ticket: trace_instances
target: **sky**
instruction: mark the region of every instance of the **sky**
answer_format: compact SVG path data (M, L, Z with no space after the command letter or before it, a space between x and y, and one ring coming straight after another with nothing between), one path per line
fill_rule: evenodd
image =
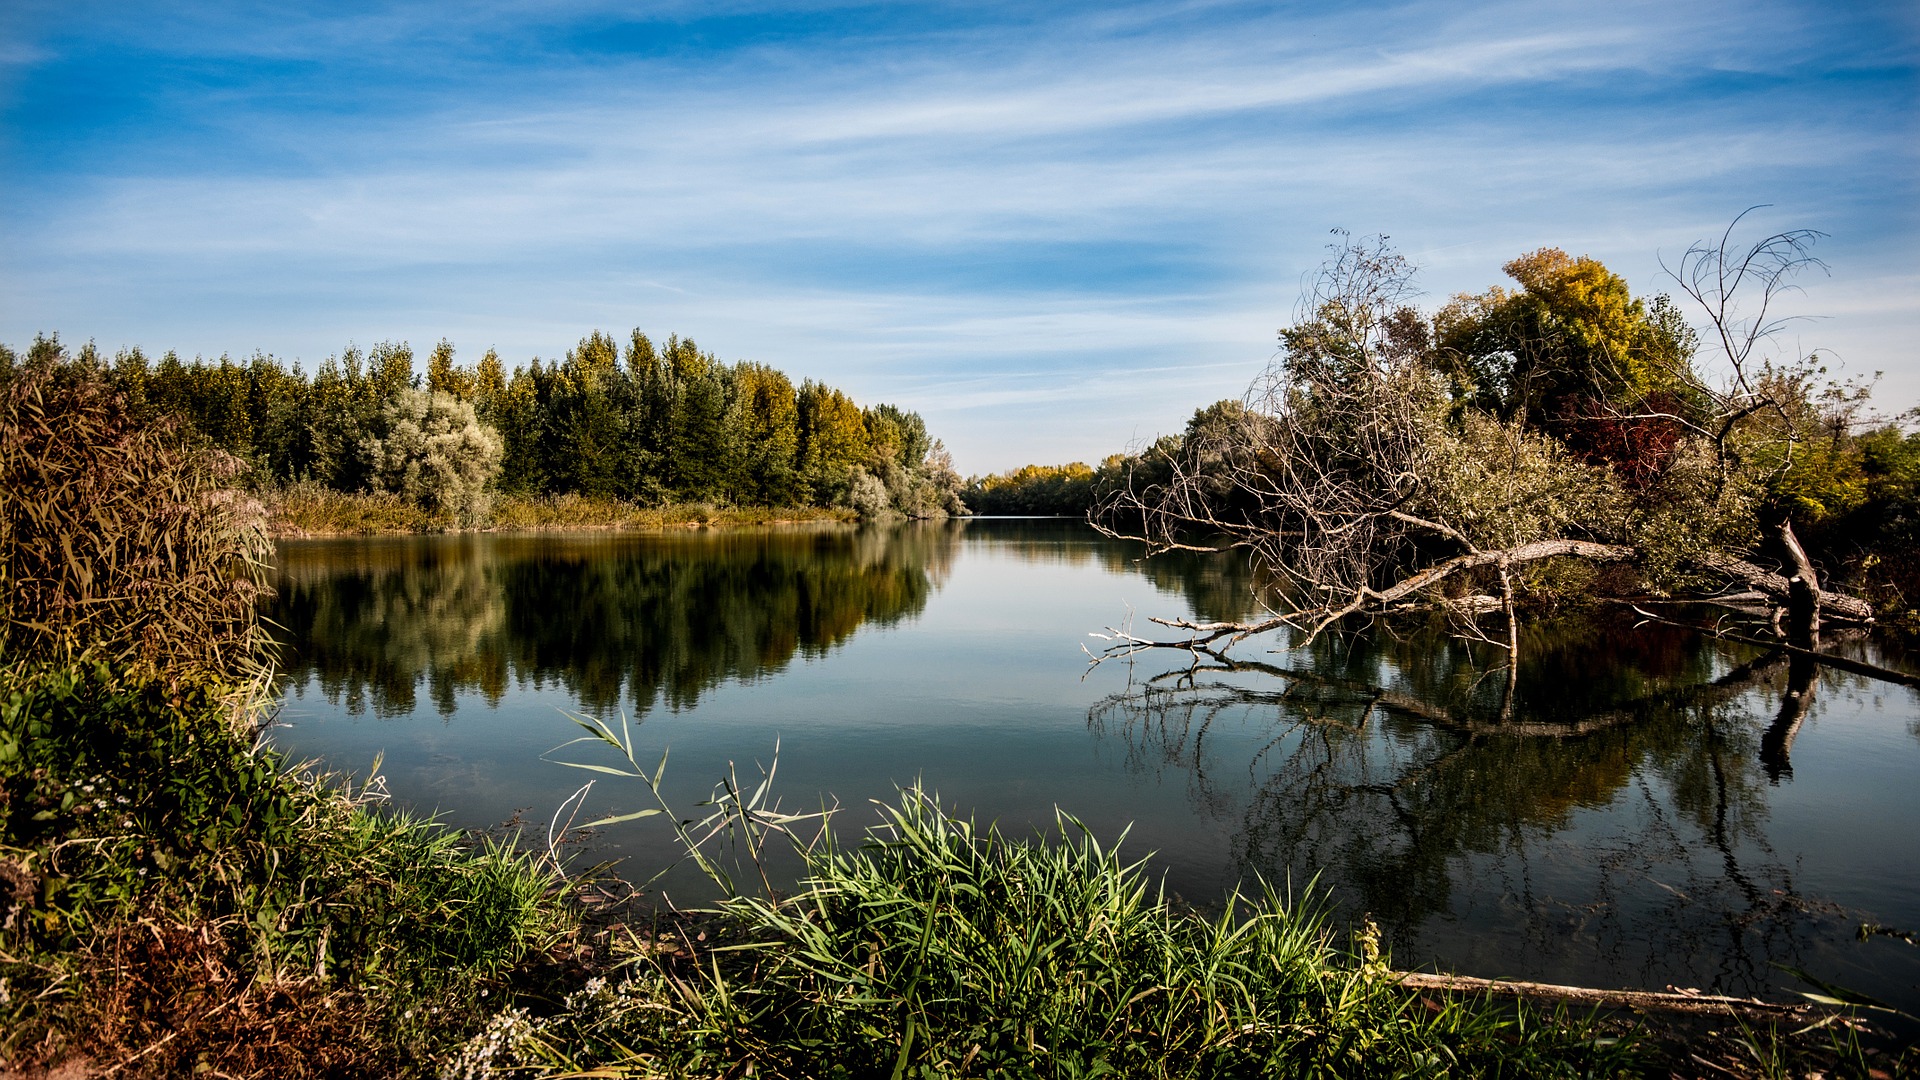
M1753 206L1737 237L1813 228L1826 271L1803 274L1780 349L1823 352L1845 376L1884 373L1874 399L1888 415L1920 404L1920 4L1884 3L1525 2L1040 4L418 3L176 5L9 0L0 7L0 341L21 348L37 334L193 356L271 354L309 370L352 343L451 341L467 363L492 346L511 364L558 356L593 329L690 337L725 360L754 360L921 413L966 474L1101 457L1182 427L1195 408L1242 393L1268 362L1335 230L1384 235L1419 265L1423 305L1503 283L1502 263L1545 245L1600 259L1646 296L1674 289L1661 268Z

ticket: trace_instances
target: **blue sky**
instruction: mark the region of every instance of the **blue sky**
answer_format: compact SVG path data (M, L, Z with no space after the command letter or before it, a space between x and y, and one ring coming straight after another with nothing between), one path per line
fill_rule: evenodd
M1832 276L1807 278L1786 347L1829 349L1852 374L1886 373L1876 398L1890 412L1920 404L1920 6L1804 3L1008 4L343 4L300 15L270 4L11 3L0 17L0 340L19 346L40 331L185 355L266 352L312 366L352 342L452 340L468 362L492 345L511 362L558 355L590 330L679 332L727 359L753 359L922 412L967 473L1099 456L1180 426L1196 406L1241 393L1268 360L1333 227L1386 235L1421 264L1426 304L1501 282L1502 262L1548 244L1602 259L1645 294L1664 290L1659 267L1751 205L1756 229L1818 228Z

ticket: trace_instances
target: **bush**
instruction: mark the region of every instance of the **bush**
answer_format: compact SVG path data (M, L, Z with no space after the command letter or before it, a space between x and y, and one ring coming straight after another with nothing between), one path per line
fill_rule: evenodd
M885 517L892 511L892 501L885 482L880 478L869 473L863 468L857 466L853 469L850 489L846 503L864 519L877 519Z
M487 516L486 488L500 470L503 451L499 435L478 420L473 405L449 394L402 388L386 401L377 435L367 437L363 449L372 466L373 480L381 489L400 495L433 513L466 525L477 525Z

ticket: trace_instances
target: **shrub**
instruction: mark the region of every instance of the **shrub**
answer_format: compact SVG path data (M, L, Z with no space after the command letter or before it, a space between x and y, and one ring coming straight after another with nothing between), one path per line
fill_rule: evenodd
M867 472L863 467L855 466L852 472L851 487L846 501L863 519L878 519L888 515L892 508L892 500L885 483L882 479Z
M403 388L386 401L378 433L365 439L363 450L372 465L373 482L384 490L401 495L433 513L469 525L479 524L486 517L486 488L500 470L503 451L499 435L478 420L473 405L449 394Z

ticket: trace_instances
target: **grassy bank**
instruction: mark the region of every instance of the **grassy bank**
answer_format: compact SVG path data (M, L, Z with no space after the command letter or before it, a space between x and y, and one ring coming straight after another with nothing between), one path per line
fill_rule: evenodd
M1250 898L1211 920L1170 908L1139 864L1127 864L1063 817L1062 834L1045 844L1018 842L945 812L925 793L908 790L857 848L842 850L829 839L809 860L808 875L790 898L738 897L720 906L704 946L678 928L632 938L630 961L614 979L591 982L548 1017L506 1012L462 1052L460 1063L620 1075L833 1077L1350 1076L1614 1076L1632 1068L1632 1052L1582 1019L1425 998L1396 988L1372 928L1341 944L1321 913L1272 892Z
M639 530L689 526L718 526L854 520L854 512L843 508L797 507L730 507L701 503L645 506L616 499L576 495L495 497L485 515L465 522L437 514L391 493L342 493L314 484L297 484L264 493L270 530L277 536L364 535L458 531L523 531L588 529Z
M123 678L105 666L7 671L0 681L0 878L7 887L0 933L0 1061L22 1069L81 1059L134 1076L422 1074L477 1027L476 1003L507 992L535 958L554 955L570 931L564 889L550 870L506 841L479 839L373 807L375 792L334 783L286 762L235 725L225 696L207 685Z

